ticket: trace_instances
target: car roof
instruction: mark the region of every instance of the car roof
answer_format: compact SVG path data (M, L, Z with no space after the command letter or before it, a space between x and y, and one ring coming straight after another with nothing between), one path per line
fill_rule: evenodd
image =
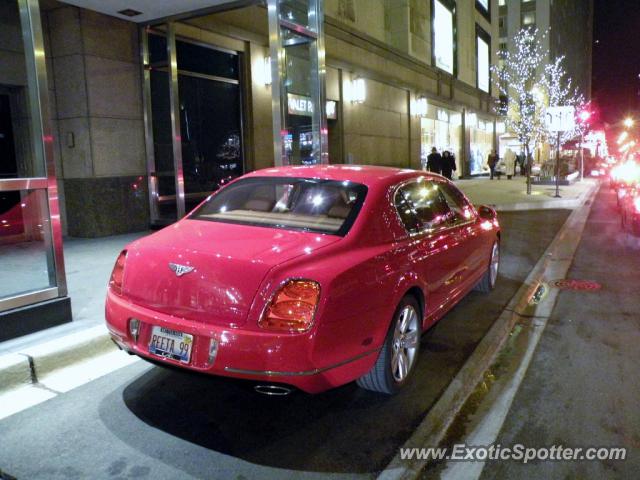
M312 178L341 181L346 180L370 186L376 185L393 184L419 176L438 178L444 178L438 175L418 170L366 165L322 165L272 167L251 172L246 176L257 177L263 176L276 177Z

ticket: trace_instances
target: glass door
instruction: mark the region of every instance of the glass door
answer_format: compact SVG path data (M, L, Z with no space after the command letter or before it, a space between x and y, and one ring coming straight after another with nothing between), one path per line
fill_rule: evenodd
M147 120L147 144L152 156L148 159L150 186L152 221L160 225L173 222L196 206L212 192L244 173L242 121L242 101L240 83L240 53L175 37L171 43L171 29L151 31L145 29L146 47L145 78ZM175 72L169 59L175 54Z
M66 295L57 189L53 161L53 139L50 128L45 57L36 53L44 51L39 7L36 0L0 0L0 26L3 33L0 37L0 313L34 303Z

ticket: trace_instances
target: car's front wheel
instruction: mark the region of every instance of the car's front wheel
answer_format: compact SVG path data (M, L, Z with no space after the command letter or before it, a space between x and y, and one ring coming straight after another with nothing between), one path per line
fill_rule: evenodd
M384 343L374 366L367 374L357 380L357 384L362 388L388 394L394 394L406 384L415 366L418 356L421 331L421 312L419 304L413 296L405 296L396 310Z

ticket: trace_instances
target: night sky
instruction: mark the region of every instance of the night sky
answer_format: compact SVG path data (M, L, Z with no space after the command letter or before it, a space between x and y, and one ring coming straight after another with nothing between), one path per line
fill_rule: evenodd
M593 75L592 96L600 114L598 118L613 127L625 117L630 115L639 120L640 102L640 0L595 0L593 47Z

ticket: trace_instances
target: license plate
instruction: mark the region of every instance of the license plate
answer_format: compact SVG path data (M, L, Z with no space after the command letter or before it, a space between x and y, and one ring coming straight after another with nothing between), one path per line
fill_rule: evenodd
M183 363L189 363L193 344L193 337L192 335L158 326L154 326L152 330L149 346L149 353L165 358L171 359Z

